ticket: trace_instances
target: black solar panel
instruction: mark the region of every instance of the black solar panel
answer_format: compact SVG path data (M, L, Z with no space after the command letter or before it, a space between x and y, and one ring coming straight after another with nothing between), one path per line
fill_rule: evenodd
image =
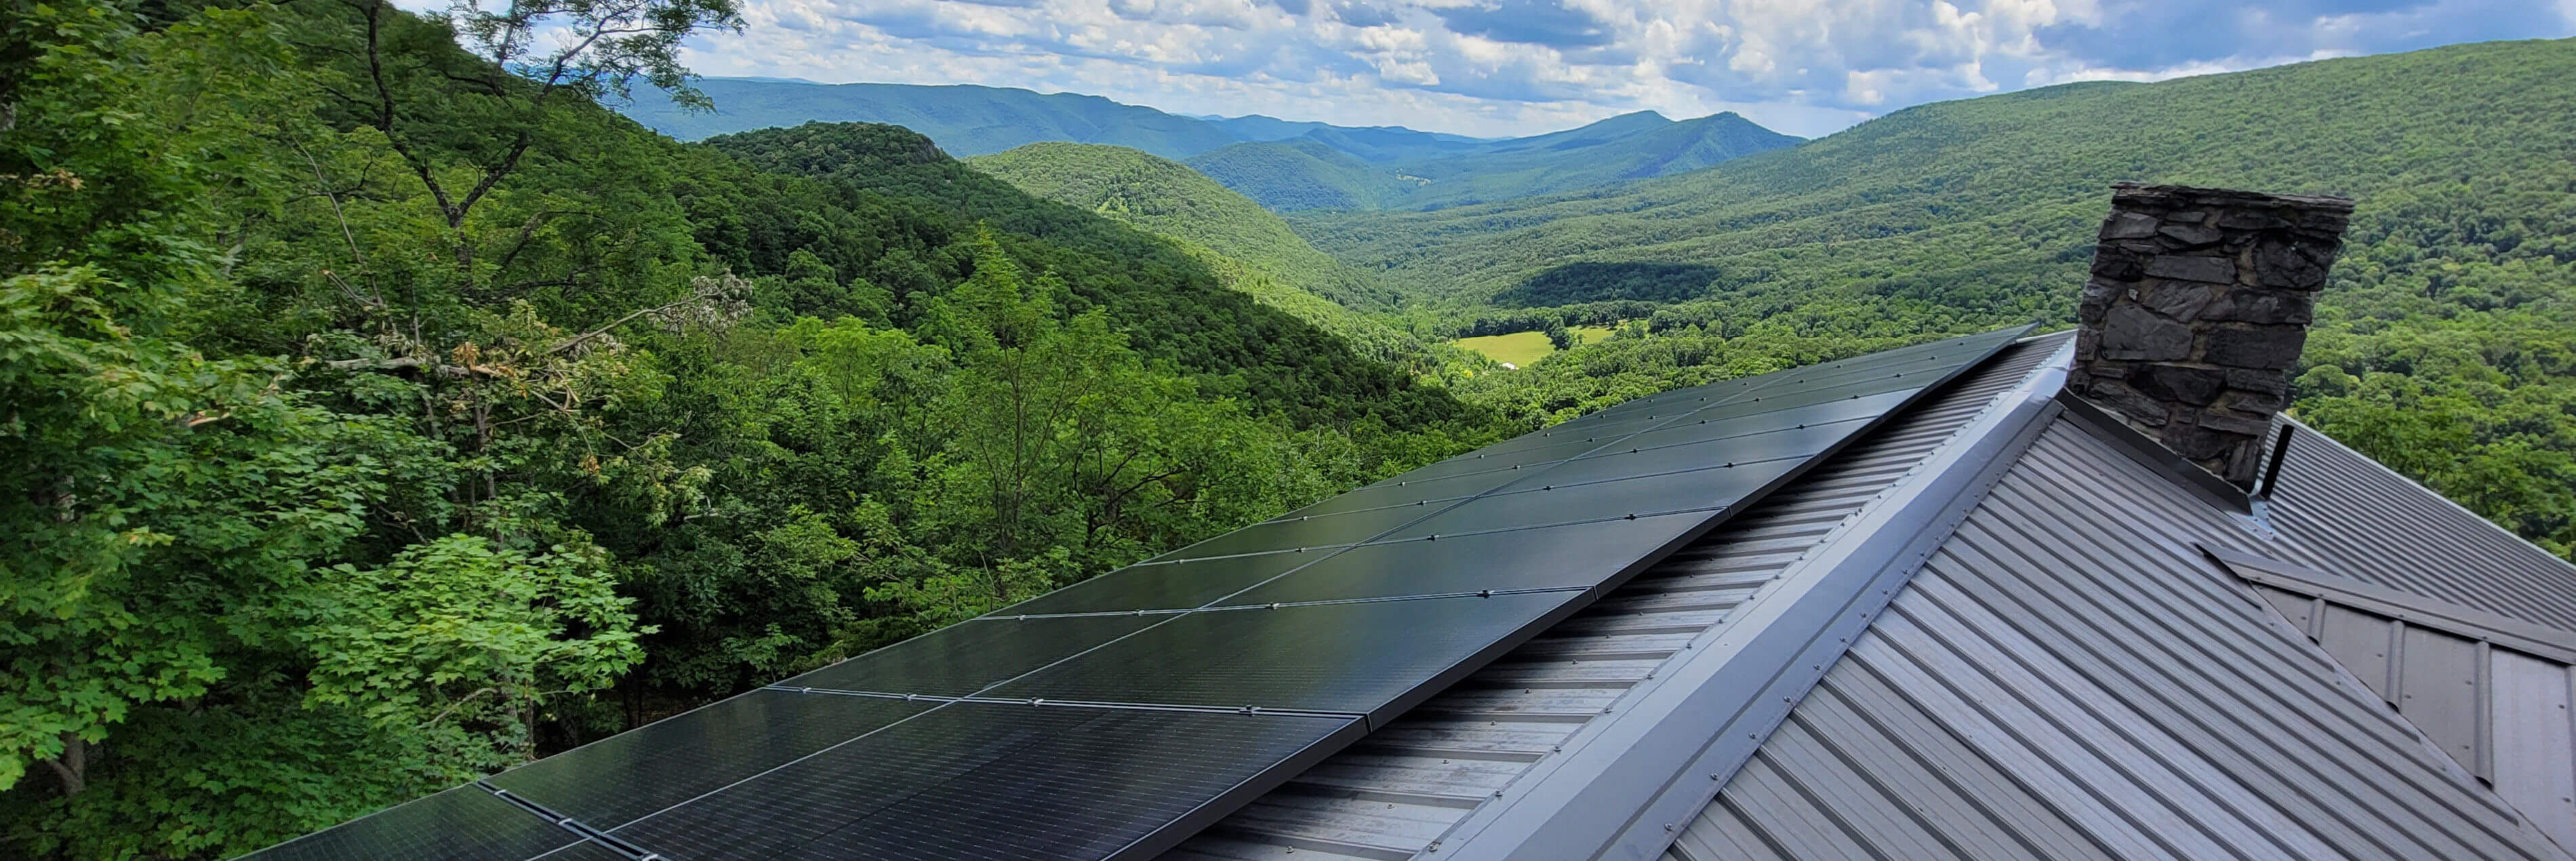
M996 697L1261 708L1369 714L1378 712L1566 603L1563 594L1539 593L1477 598L1350 603L1189 613L1066 663L993 689Z
M1624 519L1624 511L1600 523L1601 512L1568 510L1539 515L1595 518L1577 527L1522 529L1476 534L1445 534L1433 540L1429 535L1354 548L1223 602L1230 605L1404 596L1470 594L1485 590L1579 589L1597 586L1610 573L1601 569L1607 556L1637 546L1653 546L1689 530L1708 519L1705 511L1686 516ZM1533 492L1530 497L1562 498Z
M486 783L598 828L626 822L783 765L920 712L932 704L901 700L757 690L487 778Z
M348 861L353 858L386 861L479 861L483 859L527 859L577 843L581 838L470 784L400 805L269 848L249 857L265 861Z
M1012 625L956 625L934 631L779 683L783 686L941 696L964 696L1154 624L1158 618L1129 616L1052 616Z
M532 861L635 861L635 856L615 850L601 844L584 840L535 857ZM665 859L665 861L676 861L676 859Z
M1307 553L1291 552L1161 564L1142 564L1115 572L1117 576L1098 577L1015 605L995 615L1108 612L1166 608L1194 608L1256 585L1329 555L1322 551Z
M1276 784L1259 778L1303 752L1345 744L1359 733L1354 720L1327 717L958 703L945 706L750 781L613 831L614 835L685 861L769 861L773 859L886 859L1103 858L1124 851L1160 850L1178 838L1146 843L1194 814L1218 815L1209 802L1238 795L1244 800Z
M1989 356L2027 329L1981 335L1654 395L1429 466L1086 582L489 779L489 784L569 821L562 827L473 786L441 794L263 852L259 858L524 859L587 861L651 852L667 859L1130 857L1161 850L1507 650L1796 475L1941 380Z

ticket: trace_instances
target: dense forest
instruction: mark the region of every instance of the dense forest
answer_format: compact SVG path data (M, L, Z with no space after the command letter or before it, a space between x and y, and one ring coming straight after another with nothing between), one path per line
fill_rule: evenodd
M2562 554L2576 546L2576 159L2576 40L2464 45L2143 84L2085 83L1909 108L1797 147L1749 156L1698 172L1569 194L1424 213L1289 213L1290 222L1327 254L1423 292L1439 312L1417 312L1462 335L1629 318L1647 324L1511 375L1480 377L1457 387L1462 397L1527 418L1566 415L1629 395L1705 378L1708 362L1764 355L1772 345L1850 338L1876 343L2025 322L2069 324L2114 179L2352 195L2360 204L2304 356L2293 410L2306 421Z
M1398 327L1385 316L1406 298L1370 274L1344 266L1311 246L1279 217L1255 202L1184 165L1125 147L1049 142L966 160L969 166L1006 181L1032 195L1087 209L1168 239L1215 271L1224 283L1340 337L1362 353L1428 375L1438 375L1456 363L1475 361L1464 352Z
M0 459L0 523L0 854L37 858L213 858L254 848L1056 586L1510 432L1517 427L1239 292L1173 244L1092 212L1037 199L953 162L916 134L881 126L813 127L790 139L681 145L599 107L635 85L685 89L676 46L688 32L741 26L730 0L571 5L540 19L471 11L426 19L371 0L17 6L0 29Z

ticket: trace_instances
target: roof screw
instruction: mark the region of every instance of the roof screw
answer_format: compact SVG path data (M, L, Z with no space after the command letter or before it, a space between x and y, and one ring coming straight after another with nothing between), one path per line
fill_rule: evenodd
M1671 823L1667 823L1663 825L1663 830L1667 832L1671 832L1675 830L1675 826Z

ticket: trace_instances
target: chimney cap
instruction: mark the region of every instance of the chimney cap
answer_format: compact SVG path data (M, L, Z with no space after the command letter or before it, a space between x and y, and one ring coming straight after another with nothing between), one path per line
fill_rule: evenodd
M2350 213L2354 206L2353 198L2328 194L2277 194L2171 184L2149 184L2123 180L2112 185L2115 198L2170 198L2177 202L2220 203L2236 206L2285 206Z

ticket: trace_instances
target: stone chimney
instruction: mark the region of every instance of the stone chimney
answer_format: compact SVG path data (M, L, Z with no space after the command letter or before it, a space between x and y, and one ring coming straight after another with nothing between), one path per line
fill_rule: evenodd
M2290 374L2303 346L2316 295L2324 285L2354 204L2342 197L2273 195L2227 190L2122 183L2114 186L2112 212L2101 229L2091 277L2080 302L2075 366L2067 379L2068 390L2121 417L2126 423L2239 487L2252 486L2270 421L2286 404Z

